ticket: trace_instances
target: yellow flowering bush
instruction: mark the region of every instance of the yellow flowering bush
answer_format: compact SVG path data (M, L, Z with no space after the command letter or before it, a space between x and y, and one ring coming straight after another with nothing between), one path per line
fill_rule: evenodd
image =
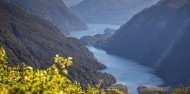
M111 89L107 92L110 94L125 94L117 89Z
M190 88L189 87L179 86L179 88L175 89L172 90L172 94L190 94Z
M54 59L55 63L52 66L45 70L35 69L29 66L27 66L24 64L20 65L16 67L12 67L8 66L8 62L6 61L7 57L7 56L4 49L2 48L0 48L0 94L47 94L106 94L106 93L103 89L99 89L99 85L95 86L97 87L91 87L90 84L87 88L87 90L82 90L82 89L79 83L75 82L73 83L65 76L63 76L68 74L66 67L71 66L72 64L72 57L65 58L58 55L56 55ZM63 74L65 75L60 75ZM114 93L109 93L112 94Z

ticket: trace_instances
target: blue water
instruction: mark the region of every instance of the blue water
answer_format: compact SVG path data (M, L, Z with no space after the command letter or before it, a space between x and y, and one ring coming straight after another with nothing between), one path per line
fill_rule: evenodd
M153 74L154 72L154 70L149 67L144 66L139 64L139 63L121 57L108 54L104 51L96 48L95 47L87 46L90 51L93 52L97 60L103 64L107 65L107 69L101 70L101 72L106 72L111 74L116 77L117 83L121 83L127 85L129 92L129 94L137 94L137 87L142 85L146 85L157 86L163 84L163 80ZM99 33L103 33L104 29L108 27L113 28L119 28L119 26L112 25L98 24L91 24L89 25L90 29L89 30L74 32L71 33L71 36L79 38L85 35L93 35Z
M154 70L148 67L144 66L141 65L133 61L127 59L112 55L108 54L104 51L93 47L87 46L90 51L93 52L98 61L106 65L107 67L107 69L100 71L102 72L106 72L111 74L116 77L117 83L126 84L129 90L129 94L137 94L137 90L136 90L138 86L145 85L157 86L162 84L164 82L160 78L153 74Z
M92 36L97 34L101 34L104 33L104 29L107 28L111 28L116 29L120 27L121 26L115 25L101 24L88 24L89 29L87 30L77 31L71 32L70 36L78 38L80 38L84 36L91 35Z

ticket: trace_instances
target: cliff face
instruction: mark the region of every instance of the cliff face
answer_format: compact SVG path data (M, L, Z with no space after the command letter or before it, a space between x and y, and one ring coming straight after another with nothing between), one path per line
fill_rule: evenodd
M189 54L187 54L189 51L188 45L189 45L188 41L182 38L186 38L184 35L188 36L188 28L190 25L189 21L190 17L190 12L186 12L190 10L190 0L161 0L160 2L153 6L149 8L144 10L136 15L128 22L119 29L116 32L112 38L107 44L106 47L107 52L118 55L128 58L136 60L143 64L157 68L157 74L166 80L169 85L175 86L181 83L186 85L189 84L189 74L190 70L188 69L190 60L188 59ZM181 56L178 54L182 54Z
M150 6L156 3L159 0L84 0L78 4L72 7L71 7L74 11L80 15L83 20L89 23L96 23L113 24L123 24L131 18L132 16L145 8Z
M27 12L34 15L41 17L41 18L53 23L55 25L65 34L68 34L68 31L75 31L80 30L87 29L87 25L82 22L79 18L72 13L70 9L66 7L62 0L7 0L7 1L16 5L23 9Z
M115 81L114 77L108 74L104 73L99 73L95 71L101 69L105 68L105 66L97 62L94 58L93 54L75 38L68 38L63 35L59 29L52 24L35 16L28 14L14 5L2 2L0 2L0 46L4 47L6 51L8 56L8 60L9 64L13 66L18 65L22 63L26 63L26 64L31 66L34 68L46 68L50 66L54 61L53 60L55 54L58 54L65 57L71 56L75 59L73 59L74 64L70 69L69 67L70 73L69 78L76 81L81 82L82 86L88 83L93 85L97 84L100 79L104 79L105 81L103 85L108 85L114 82L116 82Z

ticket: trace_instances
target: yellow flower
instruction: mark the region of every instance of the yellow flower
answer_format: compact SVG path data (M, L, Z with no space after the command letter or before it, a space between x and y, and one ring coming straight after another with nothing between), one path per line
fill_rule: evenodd
M69 61L70 60L74 59L72 57L68 57Z
M54 56L59 57L59 55L57 54Z
M47 74L47 71L44 71L44 74Z
M59 63L59 56L60 55L56 54L54 60L55 63Z
M61 90L59 94L63 94L63 90Z
M31 66L27 66L26 69L32 70L33 68Z
M26 76L23 78L26 80L29 78Z
M41 72L40 76L44 76L43 72L42 74Z

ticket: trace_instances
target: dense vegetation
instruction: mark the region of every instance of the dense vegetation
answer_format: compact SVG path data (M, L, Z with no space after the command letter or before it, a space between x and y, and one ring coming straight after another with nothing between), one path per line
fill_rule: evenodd
M7 56L4 49L4 48L0 48L0 89L1 89L0 93L3 94L104 94L106 93L103 89L99 89L100 85L96 85L96 87L90 87L90 85L88 86L86 90L82 90L79 83L75 82L76 83L72 83L66 76L62 76L67 74L68 73L66 67L72 65L72 57L65 58L61 57L58 56L60 55L56 55L54 59L55 63L52 66L45 70L34 69L31 67L24 64L16 67L10 67L6 64L8 64L7 60L6 62ZM112 89L107 93L111 94L124 94L116 89ZM56 67L58 66L59 68Z
M181 86L177 89L172 90L172 94L190 94L190 88L188 86L187 88L182 86Z
M139 63L153 67L156 69L156 74L162 78L169 86L173 86L175 87L181 84L188 86L190 85L190 69L189 71L190 63L190 44L189 38L190 22L189 18L190 16L190 12L186 12L190 10L190 0L160 0L157 4L151 7L146 9L135 15L132 19L122 26L116 32L106 45L107 52L113 54L128 58L128 59L132 59L139 62Z
M68 76L69 79L74 82L75 81L80 82L82 87L86 87L88 84L92 85L96 85L99 81L103 79L102 86L103 87L110 85L115 82L115 81L114 77L106 73L103 73L97 72L97 70L105 68L105 66L98 62L96 60L91 52L76 39L74 38L68 38L63 35L55 26L50 23L35 16L28 14L19 8L12 4L0 2L0 46L5 48L8 57L9 57L8 61L10 66L15 66L19 65L23 63L36 69L36 68L45 69L51 66L53 61L52 59L56 53L57 54L58 54L65 57L72 56L73 58L74 65L67 69L71 72Z
M88 45L93 46L97 48L104 48L102 47L98 47L101 46L107 42L111 37L114 33L115 31L116 30L111 28L107 28L105 29L103 34L97 34L93 36L85 36L81 38L80 37L80 41L85 45Z
M70 10L63 2L62 0L4 0L2 1L6 1L16 5L24 10L29 13L35 15L52 23L58 27L62 32L67 33L69 31L73 31L87 29L87 26L73 13ZM0 0L1 1L3 0Z

